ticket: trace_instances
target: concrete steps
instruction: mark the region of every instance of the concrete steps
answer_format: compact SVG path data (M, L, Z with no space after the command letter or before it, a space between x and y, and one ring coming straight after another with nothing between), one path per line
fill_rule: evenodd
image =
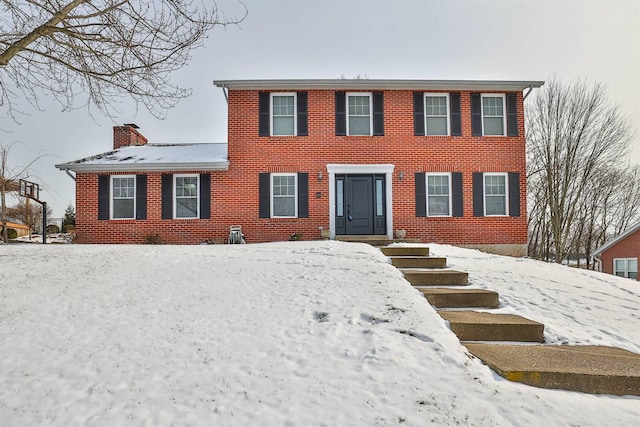
M393 266L400 268L441 268L441 269L446 267L446 258L442 257L411 256L394 256L390 258Z
M446 269L446 258L429 257L429 248L421 246L392 246L380 248L390 258L393 265L400 269L411 284L424 294L427 300L449 324L451 329L472 354L504 378L537 387L570 390L596 394L631 395L640 396L640 355L617 348L592 346L561 346L541 345L544 341L544 324L512 314L498 314L465 310L445 310L441 309L494 308L499 307L499 295L491 290L463 288L468 284L468 274L461 271Z
M391 257L410 256L415 256L428 257L430 253L428 247L424 246L388 246L386 247L381 247L380 249L384 255Z
M499 294L493 291L481 289L460 289L446 288L424 287L418 287L417 289L424 294L430 304L437 308L497 308L499 305Z
M468 273L455 270L444 269L440 270L418 269L401 269L400 271L404 274L406 280L415 286L466 286L468 283Z
M544 324L530 320L520 316L508 314L494 314L482 312L470 311L438 311L441 317L448 321L451 329L458 337L462 341L505 341L528 342L544 342Z
M413 239L409 238L399 239L390 239L386 236L382 235L355 235L341 236L336 236L336 240L340 241L349 242L366 243L375 246L381 247L395 243L419 243L422 241L419 239Z
M640 355L618 348L594 346L562 346L540 345L531 346L515 345L501 345L478 343L464 343L468 350L504 378L537 387L578 391L586 393L621 395L640 395Z

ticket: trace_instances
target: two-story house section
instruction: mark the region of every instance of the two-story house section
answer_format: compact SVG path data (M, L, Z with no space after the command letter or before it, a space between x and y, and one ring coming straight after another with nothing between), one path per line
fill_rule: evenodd
M228 143L230 187L238 189L228 212L246 227L248 236L260 241L285 239L294 232L309 238L319 236L318 227L329 228L332 238L342 235L380 235L392 238L397 230L404 230L407 237L479 248L495 252L524 256L527 242L525 145L523 99L531 90L542 85L540 81L339 80L237 80L215 81L215 85L223 89L228 103Z
M248 243L287 240L295 233L305 239L319 239L321 230L329 230L331 238L347 235L377 235L392 238L402 229L407 238L479 248L493 252L524 256L527 242L525 141L523 99L542 81L326 80L216 80L228 103L228 144L161 145L149 144L133 126L114 127L114 151L56 166L63 170L76 173L76 228L83 241L99 243L144 241L144 236L157 234L166 243L200 243L205 240L225 240L232 225L241 225ZM119 142L119 134L129 139Z

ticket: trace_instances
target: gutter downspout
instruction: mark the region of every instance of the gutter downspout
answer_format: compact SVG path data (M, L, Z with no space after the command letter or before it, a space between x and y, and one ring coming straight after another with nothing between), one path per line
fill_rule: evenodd
M64 171L69 177L75 181L76 181L76 177L71 174L69 170L65 168Z
M228 105L228 88L223 84L220 85L220 86L223 92L225 99ZM214 84L215 86L215 81Z
M533 90L533 85L531 85L528 87L529 91L524 95L523 100L523 101L527 99L526 98L530 95Z

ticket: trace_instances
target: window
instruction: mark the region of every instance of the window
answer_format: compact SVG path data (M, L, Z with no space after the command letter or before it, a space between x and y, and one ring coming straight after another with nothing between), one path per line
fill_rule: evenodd
M497 215L508 215L507 208L508 204L507 195L507 174L502 174L484 173L484 202L485 214L486 216Z
M135 176L111 176L111 219L135 219Z
M613 262L614 264L614 274L617 276L629 278L636 280L638 279L637 272L638 274L638 265L637 258L614 258Z
M450 174L446 173L441 174L426 174L427 184L427 216L451 216L451 195Z
M347 95L347 123L348 135L371 135L372 123L372 116L371 112L372 108L371 103L371 94L364 93L352 93Z
M174 192L175 196L174 211L174 218L199 218L199 175L174 175Z
M271 130L271 135L278 136L295 135L296 123L296 93L271 93L271 109L272 113Z
M506 125L505 120L504 107L505 95L488 95L482 94L482 123L483 135L496 135L500 136L505 135L505 129Z
M448 94L435 94L429 93L425 95L425 121L426 131L425 135L441 135L445 136L449 134L449 122L448 124L449 111Z
M297 185L296 174L271 174L271 217L297 217L297 192L296 187Z

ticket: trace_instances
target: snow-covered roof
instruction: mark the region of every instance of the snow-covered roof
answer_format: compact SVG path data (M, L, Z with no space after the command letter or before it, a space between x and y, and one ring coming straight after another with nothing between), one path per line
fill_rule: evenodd
M640 222L638 222L612 240L607 242L599 248L594 252L594 256L601 255L605 251L613 246L622 240L634 233L640 229Z
M227 143L194 143L192 144L149 144L137 146L128 146L71 162L55 165L58 169L79 172L105 172L128 171L158 171L169 170L173 171L200 170L228 170L228 164Z

